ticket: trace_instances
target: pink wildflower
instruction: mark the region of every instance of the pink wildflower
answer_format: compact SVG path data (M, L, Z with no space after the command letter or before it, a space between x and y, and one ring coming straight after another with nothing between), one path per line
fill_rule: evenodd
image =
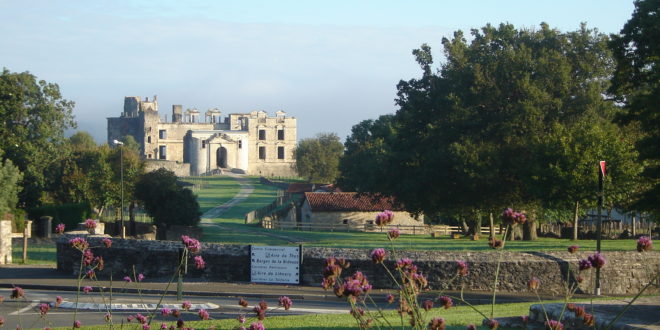
M400 230L396 228L392 228L388 233L388 237L391 241L392 240L396 239L400 237Z
M528 281L527 285L529 290L533 291L537 291L540 285L540 281L537 277L533 277Z
M102 241L104 245L106 248L110 248L112 245L112 240L108 238L104 238Z
M279 305L280 306L284 307L285 310L289 310L292 305L292 301L289 297L285 296L281 296L278 301Z
M563 324L558 321L554 320L549 320L545 322L545 325L551 330L562 330L563 328Z
M132 280L129 276L125 276L123 279L124 281L129 283L133 281Z
M194 257L195 267L197 269L204 269L206 265L205 262L202 257L198 255Z
M65 225L63 223L59 223L55 228L55 232L56 234L60 234L64 233L65 229Z
M87 294L92 291L92 287L90 286L87 286L83 287L83 291L86 295Z
M180 316L180 311L177 309L173 309L171 312L171 316L177 318Z
M394 302L395 298L394 295L390 294L389 293L386 297L386 301L390 304Z
M195 253L200 251L201 249L201 243L197 240L188 236L182 234L181 238L182 242L185 246L191 253Z
M145 276L141 273L137 275L137 282L142 282L145 278Z
M428 325L428 329L431 330L444 330L446 326L445 321L443 318L439 317L436 317L432 318Z
M469 268L467 262L459 260L455 262L458 264L458 268L457 272L459 275L464 277L468 275L469 273Z
M43 316L47 314L50 309L50 305L46 303L43 303L39 305L40 314Z
M651 251L653 247L652 244L652 239L647 236L642 236L638 239L637 244L637 251L640 252L646 252Z
M85 226L90 232L97 227L97 222L92 219L87 219L84 224Z
M24 297L24 291L21 287L15 286L12 290L12 292L10 296L11 299L18 299Z
M486 321L486 324L491 330L496 329L499 327L499 322L497 320L493 319L488 319L490 320Z
M239 314L237 318L238 322L242 324L246 322L246 318L244 314Z
M606 262L605 258L599 253L597 252L591 256L588 257L588 260L594 268L599 269L603 267L606 263Z
M81 326L81 322L79 320L75 320L77 321L74 321L73 327L76 328L80 328Z
M83 253L83 262L85 266L87 266L91 265L92 261L94 260L94 256L93 252L89 249L85 249Z
M255 322L250 325L249 330L265 330L265 328L261 322Z
M106 322L110 322L112 318L112 315L110 313L106 313L104 317L104 318Z
M182 304L182 309L185 310L189 310L191 307L191 303L188 301L184 301Z
M591 263L589 260L585 259L581 259L579 262L579 270L581 271L586 270L592 267Z
M439 299L440 305L447 309L451 308L453 306L453 302L451 298L447 296L440 296Z
M433 307L433 301L431 300L425 300L422 304L423 309L426 311L428 311L432 309Z
M198 311L198 315L201 320L208 320L209 318L209 314L205 309L201 309Z
M93 279L95 275L95 273L93 269L91 269L87 271L86 275L89 279Z
M171 311L169 308L162 308L161 311L161 315L164 316L169 316L169 315Z
M84 238L80 237L76 237L69 240L69 244L74 248L79 250L82 251L86 250L89 246L89 244Z
M61 296L57 296L56 299L55 307L59 307L61 304L63 300Z
M145 323L145 324L142 325L142 329L145 330L150 330L151 326L150 328L150 325Z
M239 305L240 306L245 308L248 307L248 303L245 299L241 298L240 298L238 303Z
M168 324L162 323L161 322L160 329L162 330L166 330L168 328L167 325Z
M135 317L138 321L138 322L142 324L146 324L148 320L149 319L145 316L139 313L137 313Z
M385 250L382 248L376 248L378 249L374 249L371 254L372 261L377 264L381 263L384 261L386 254Z
M580 248L576 245L573 245L568 247L568 252L572 254L576 253L579 249Z

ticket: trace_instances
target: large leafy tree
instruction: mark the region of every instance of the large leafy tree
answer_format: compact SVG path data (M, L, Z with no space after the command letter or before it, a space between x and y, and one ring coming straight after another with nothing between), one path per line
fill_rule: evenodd
M613 35L610 43L616 62L616 70L612 80L611 92L616 95L618 101L624 104L625 113L618 117L618 122L625 127L632 125L640 125L644 134L637 144L641 159L647 166L643 174L650 189L641 193L636 204L639 209L651 211L660 216L660 41L660 0L637 0L635 4L635 10L631 18L624 26L619 35Z
M0 190L0 217L4 216L4 214L11 213L15 210L18 200L18 194L21 188L18 183L21 181L22 175L17 167L12 164L11 160L0 160L0 187L3 187ZM0 148L0 156L3 152Z
M135 187L135 197L142 202L148 214L153 218L156 225L161 226L168 227L172 225L185 225L189 226L196 225L200 220L200 216L199 205L194 194L188 189L180 187L177 183L177 178L173 172L162 168L158 170L143 174L139 179Z
M472 37L469 43L460 30L450 39L443 39L445 62L435 71L430 47L425 45L413 52L422 70L422 78L399 82L397 103L400 107L394 118L396 130L393 137L386 139L388 154L382 164L389 167L389 174L381 177L384 183L356 188L373 189L394 196L412 212L467 214L477 219L485 212L510 206L527 211L533 221L546 208L566 207L579 200L594 202L597 160L604 159L615 165L611 169L625 174L609 176L614 179L612 186L630 186L641 168L633 163L635 153L621 129L608 123L618 110L615 105L604 97L612 70L612 60L607 44L607 37L583 26L577 31L564 34L542 23L539 30L527 29L518 30L508 23L495 27L490 25L471 31ZM528 233L534 233L534 228L529 226Z
M75 103L62 98L58 85L40 80L28 72L16 73L3 69L0 79L0 147L5 153L2 159L9 159L23 172L22 190L19 196L21 205L29 207L38 205L45 189L48 185L48 179L54 165L61 159L59 149L64 141L63 133L66 129L75 127L72 111Z
M314 182L333 183L339 174L338 165L343 152L343 146L338 136L333 133L320 133L315 137L300 140L295 151L296 165L298 174L308 179L309 182Z

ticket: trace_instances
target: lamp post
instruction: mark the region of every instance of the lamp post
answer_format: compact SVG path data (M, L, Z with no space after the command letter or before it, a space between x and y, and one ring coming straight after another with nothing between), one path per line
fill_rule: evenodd
M123 213L124 202L123 183L123 147L124 143L120 141L116 140L113 141L113 142L115 146L119 146L120 154L120 179L121 185L120 183L121 189L120 188L121 193L120 196L121 199L120 204L121 202L120 211L120 220L121 226L120 231L120 235L122 239L125 238L125 227Z

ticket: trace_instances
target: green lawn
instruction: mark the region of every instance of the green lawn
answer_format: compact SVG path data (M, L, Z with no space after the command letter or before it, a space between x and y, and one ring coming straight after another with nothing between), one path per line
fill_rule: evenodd
M193 190L197 197L201 212L205 212L210 209L228 201L238 193L239 189L239 184L235 179L225 176L213 176L209 177L188 177L181 180L188 183L194 184Z
M54 243L35 243L29 242L28 247L28 260L27 264L56 264L56 248ZM13 263L16 264L23 263L22 254L23 248L22 243L12 245L12 253Z

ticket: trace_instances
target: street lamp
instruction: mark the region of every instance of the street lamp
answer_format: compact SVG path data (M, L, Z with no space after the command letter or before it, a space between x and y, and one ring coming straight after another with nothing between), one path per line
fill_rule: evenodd
M121 224L120 233L121 238L125 238L125 229L123 213L124 202L123 183L123 147L124 143L120 141L116 140L113 140L113 144L116 146L121 146L119 147L120 151L120 167L121 195L120 220Z

